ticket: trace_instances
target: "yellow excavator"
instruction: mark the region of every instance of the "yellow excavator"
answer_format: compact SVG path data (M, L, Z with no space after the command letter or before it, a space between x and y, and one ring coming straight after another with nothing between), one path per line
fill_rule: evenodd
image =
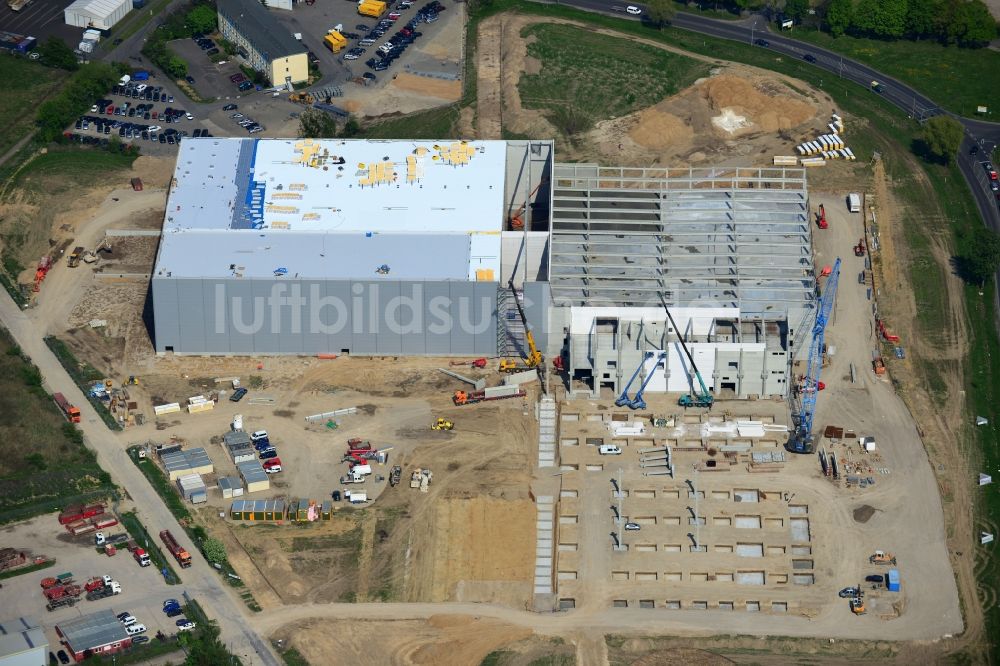
M541 369L543 366L544 359L541 353L537 348L533 335L529 327L524 311L518 298L514 287L513 278L509 280L508 286L513 295L515 304L525 331L525 339L528 346L528 352L522 363L511 359L501 359L499 367L499 371L503 373L510 373L523 371L537 368Z

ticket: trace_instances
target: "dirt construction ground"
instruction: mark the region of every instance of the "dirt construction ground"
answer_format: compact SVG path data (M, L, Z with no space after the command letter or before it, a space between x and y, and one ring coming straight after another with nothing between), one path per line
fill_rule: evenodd
M506 650L501 664L526 664L549 654L583 664L796 663L798 658L833 664L860 657L887 663L928 663L949 652L963 625L955 582L945 558L956 568L972 641L977 627L972 556L954 545L970 543L968 467L950 453L963 410L960 398L939 405L918 389L906 391L904 407L889 380L872 375L868 358L875 345L858 261L849 250L861 234L860 217L843 213L843 192L864 189L874 194L882 232L876 272L894 329L910 330L917 308L907 284L902 222L907 214L892 198L892 184L877 166L837 164L809 176L813 203L826 202L832 229L817 233L817 264L845 258L839 303L829 340L837 348L818 422L874 432L890 474L868 490L836 488L820 477L814 460L800 459L757 485L802 489L816 515L816 585L784 614L612 607L619 597L610 569L597 572L608 538L607 494L581 495L573 502L601 518L576 530L593 575L574 585L575 612L531 613L535 530L534 485L542 481L583 490L610 471L576 471L559 480L534 473L536 430L533 409L537 388L524 400L457 408L448 397L461 385L437 372L440 359L157 358L153 355L143 315L147 281L133 276L149 272L156 246L146 236L119 237L94 267L67 268L62 261L50 274L29 315L65 338L80 356L117 381L134 373L142 383L132 392L148 422L121 434L121 445L176 437L208 449L219 475L234 472L217 440L237 412L249 427L271 431L287 470L272 478L272 489L246 497L329 498L346 466L339 461L347 438L357 436L391 449L389 464L404 466L403 485L393 488L372 478L364 487L377 501L357 510L339 504L332 522L307 527L242 525L218 518L227 505L215 489L198 517L227 545L233 564L263 610L248 620L319 665L339 654L372 664L478 663L491 651ZM738 65L716 63L711 76L650 108L597 125L580 144L559 149L563 160L590 159L609 164L762 164L825 127L831 102L801 83ZM484 22L479 33L479 104L476 118L480 138L500 138L501 128L537 136L555 135L544 115L520 107L514 74L535 67L517 39L500 55L495 36L527 25L528 18L501 14ZM142 157L134 167L146 184L144 192L106 188L69 202L53 233L93 248L109 229L149 230L162 218L171 161ZM834 592L870 570L862 555L877 546L897 552L904 583L903 603L854 618ZM152 405L229 387L213 378L239 376L252 393L238 405L223 399L211 413L152 419ZM932 350L907 338L909 348L944 360L960 358L965 342L961 311L955 311L951 337ZM342 417L336 430L305 424L304 416L347 406L360 406L359 414ZM418 466L434 470L428 494L408 487L408 472ZM911 361L892 362L890 377L907 386L918 375ZM457 422L450 434L429 430L438 415ZM402 91L420 83L402 72L393 84ZM647 599L639 581L631 579L629 600ZM960 396L957 374L945 377L950 395ZM652 409L669 413L674 402L658 397ZM458 92L434 80L441 101ZM760 633L790 637L763 643ZM944 531L936 476L944 496ZM665 632L687 638L641 638ZM718 632L752 637L707 638ZM266 404L250 403L253 396L273 398ZM106 319L107 325L92 329L91 319ZM861 381L849 382L852 362ZM929 467L921 439L934 456ZM673 599L657 591L657 604ZM657 561L661 575L674 569ZM943 240L936 251L947 261Z

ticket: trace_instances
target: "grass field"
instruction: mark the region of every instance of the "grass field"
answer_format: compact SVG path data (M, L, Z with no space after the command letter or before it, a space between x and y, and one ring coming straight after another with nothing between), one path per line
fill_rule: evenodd
M382 121L364 128L364 138L385 139L441 139L454 137L455 127L460 113L457 105L447 106Z
M69 76L67 71L46 67L22 57L3 55L0 59L0 80L4 81L4 93L0 98L0 125L3 129L0 133L0 155L4 154L18 141L34 129L35 110L40 102L47 98Z
M587 124L624 115L656 103L690 85L698 78L709 73L705 63L649 46L612 38L570 26L551 24L536 24L523 30L522 38L535 37L528 47L528 55L540 61L541 67L537 74L522 74L518 86L523 107L548 111L551 120L564 132L567 128L563 121L567 112L582 115Z
M842 54L871 66L915 88L944 108L961 115L974 117L978 105L987 106L991 112L989 118L1000 119L1000 87L997 83L1000 70L1000 52L989 49L965 49L954 46L944 46L932 41L885 41L845 36L835 38L824 32L803 30L794 32L793 37Z
M107 181L120 171L128 169L136 158L136 154L126 154L77 145L54 146L44 154L38 156L17 173L11 185L47 195L56 195L72 189L84 188Z
M52 511L78 500L109 496L114 491L111 479L97 464L93 452L85 447L79 430L67 422L42 386L40 373L21 353L5 331L0 328L0 439L4 444L4 455L0 457L0 524Z

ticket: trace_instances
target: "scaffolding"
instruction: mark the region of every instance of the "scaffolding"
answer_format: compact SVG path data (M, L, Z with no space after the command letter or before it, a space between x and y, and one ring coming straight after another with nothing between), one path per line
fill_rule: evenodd
M603 167L591 164L555 164L554 168L549 275L553 304L567 306L658 307L661 292L670 306L738 307L745 316L769 320L784 319L813 308L815 296L808 195L804 168L649 168Z

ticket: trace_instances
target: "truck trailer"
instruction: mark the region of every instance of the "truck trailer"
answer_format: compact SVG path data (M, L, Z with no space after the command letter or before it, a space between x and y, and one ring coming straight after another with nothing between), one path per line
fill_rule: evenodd
M106 510L106 505L99 503L87 505L72 505L67 507L59 514L58 518L59 524L66 525L97 516L102 515Z
M71 423L81 423L81 417L80 410L69 402L61 393L53 393L53 399L64 415Z
M454 405L463 405L474 404L479 402L511 398L526 396L526 392L515 385L507 385L487 388L481 391L455 391L453 398Z
M184 548L179 545L169 530L164 530L159 533L161 539L171 554L182 568L187 568L191 566L191 556Z

